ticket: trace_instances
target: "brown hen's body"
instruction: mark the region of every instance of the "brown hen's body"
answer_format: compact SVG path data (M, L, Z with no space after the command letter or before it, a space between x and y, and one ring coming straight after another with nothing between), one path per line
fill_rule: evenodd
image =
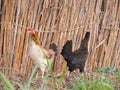
M30 29L29 31L31 39L29 47L29 55L34 62L36 64L37 64L40 69L42 73L42 79L47 68L48 63L52 63L53 62L53 58L51 57L54 57L55 53L52 49L52 48L48 50L44 49L41 45L41 41L40 43L37 32L33 31L35 30Z

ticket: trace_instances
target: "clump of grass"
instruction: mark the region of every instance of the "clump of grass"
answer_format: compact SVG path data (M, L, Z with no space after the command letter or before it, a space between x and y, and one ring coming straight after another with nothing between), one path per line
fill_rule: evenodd
M53 90L60 90L61 83L63 82L65 75L66 70L64 71L58 80L56 80L56 78L53 73L52 71L53 63L51 62L46 62L48 63L47 67L48 69L46 74L44 78L43 79L43 83L41 87L40 86L40 90L47 90L48 87L49 89L49 85L47 84L50 84L50 88L51 86ZM48 76L50 76L52 81L52 82L49 83L48 80ZM58 83L55 82L59 81L58 82Z
M67 86L68 90L119 90L120 82L120 71L116 72L115 72L113 77L111 78L107 77L107 73L103 73L93 72L93 76L91 76L90 78L86 77L83 73L79 78L78 76L74 76L74 81L70 82L71 81L68 81ZM49 63L48 66L47 72L42 81L42 85L41 83L40 87L33 89L34 87L31 86L31 83L37 79L35 77L34 79L35 72L36 74L37 64L34 68L28 80L24 85L19 83L18 84L20 88L20 90L47 90L49 88L51 88L51 90L60 90L62 82L63 82L65 76L65 72L67 71L64 71L59 79L55 77L52 71L52 63ZM0 71L0 77L4 83L4 90L15 90L14 85L10 83L10 82ZM52 81L49 81L50 80ZM116 85L118 86L115 86Z
M45 76L44 77L42 81L42 85L40 85L39 90L46 90L51 86L47 85L50 83L48 82L49 78L48 80L49 76L51 76L52 82L52 84L50 84L53 89L60 90L60 86L65 76L65 70L58 81L58 83L55 82L57 82L55 78L53 72L52 74L53 60L50 61L52 62L49 62L47 57L45 53L44 52L43 50L44 57L45 57L47 61L47 66L46 64L47 70L45 71L47 71ZM34 78L35 72L36 74L36 70L38 66L39 65L36 65L32 72L30 77L28 81L25 85L19 84L21 83L17 83L21 90L30 90L31 88L31 83L35 80L37 79ZM7 80L5 76L1 73L0 74L0 75L2 79L5 83L5 87L6 89L4 90L14 90L14 86L8 81L10 80Z
M22 84L17 83L19 86L21 90L30 90L31 83L35 80L33 77L37 70L38 65L37 64L34 68L28 81L25 85L20 85Z
M120 69L117 73L117 79L120 83Z
M47 67L47 72L46 72L46 75L44 76L42 84L40 88L40 90L47 90L48 87L48 80L47 80L49 76L52 76L53 74L52 74L52 66L53 66L53 62L52 61L51 62L48 62L48 60L46 59L47 60L47 64L46 67ZM55 79L52 77L52 79ZM53 84L53 85L55 85ZM52 82L53 83L53 82Z
M116 75L114 79L113 78L113 82L114 84L116 89L119 90L120 88L120 71L119 69L116 73Z
M63 80L65 76L65 70L59 79L57 84L56 82L57 82L55 77L53 73L52 72L52 66L51 62L48 66L48 68L47 72L42 81L42 83L38 89L41 90L46 90L50 87L52 87L52 90L60 90L60 87ZM31 88L31 83L37 79L35 78L34 77L34 76L37 70L37 66L39 65L36 65L33 70L27 82L28 83L22 84L21 84L17 82L17 83L20 88L20 90L34 90L32 86ZM15 90L14 87L14 85L10 83L10 81L4 76L5 75L0 72L0 78L2 78L2 80L4 83L4 90ZM52 82L48 82L49 78L50 75ZM51 83L50 84L50 85L47 84Z
M93 82L92 80L91 86L89 83L89 89L87 90L96 90L94 89L99 90L114 90L114 89L110 84L110 83L103 80L94 80Z
M80 77L74 77L74 82L72 82L68 83L67 87L68 85L68 89L73 90L114 90L113 86L110 84L110 79L109 78L105 78L104 74L102 75L100 75L102 76L98 78L97 74L96 76L95 74L92 78L91 76L91 79L86 78L84 75Z
M15 90L14 87L10 82L4 75L1 71L0 73L0 77L4 83L4 90Z

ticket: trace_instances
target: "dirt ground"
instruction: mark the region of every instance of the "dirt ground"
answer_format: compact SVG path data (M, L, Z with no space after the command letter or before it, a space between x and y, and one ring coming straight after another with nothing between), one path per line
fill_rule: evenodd
M60 86L60 90L68 90L68 86L67 86L69 82L74 82L75 78L74 80L74 77L80 77L84 75L87 79L91 80L92 78L90 77L93 77L96 73L96 75L98 79L101 75L101 73L91 71L87 71L83 73L79 73L79 71L75 70L77 71L72 72L69 77L65 76L65 78L63 80L61 85ZM10 82L14 85L15 89L16 90L20 90L20 86L19 88L18 83L24 86L27 82L29 79L29 77L25 76L23 75L25 74L19 73L13 73L15 74L7 75L6 74L7 79L11 81ZM31 87L32 89L30 90L36 90L41 87L39 86L43 84L43 78L42 80L41 75L37 75L39 76L34 76L34 78L37 77L36 80L35 80L32 82ZM114 77L116 73L114 72L110 73L106 73L105 76L105 77L102 78L108 77L106 78L112 78ZM52 81L51 77L48 77L47 82L48 82L47 87L51 87L51 85L50 85ZM4 85L2 81L1 80L0 78L0 90L4 90L3 87L4 89ZM55 85L57 86L60 79L59 75L58 77L55 78ZM48 88L48 90L52 90L54 89ZM118 89L117 83L114 84L117 86Z

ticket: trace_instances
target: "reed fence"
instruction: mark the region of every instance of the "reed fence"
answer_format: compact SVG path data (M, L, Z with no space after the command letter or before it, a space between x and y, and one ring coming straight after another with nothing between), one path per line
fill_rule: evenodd
M28 28L32 28L39 32L39 37L42 42L42 46L47 49L48 49L51 42L55 42L58 47L58 51L59 53L55 58L54 70L57 74L65 69L65 64L66 64L63 58L60 54L62 48L66 41L67 40L73 40L73 50L76 50L80 45L81 40L83 36L83 30L88 29L90 30L91 36L90 34L89 47L89 53L86 65L87 70L88 69L95 69L99 67L104 67L113 66L117 68L120 68L120 0L0 0L0 68L4 68L5 69L1 69L6 73L10 72L12 68L12 70L16 70L23 73L30 73L32 69L33 64L28 55L29 35L27 30Z

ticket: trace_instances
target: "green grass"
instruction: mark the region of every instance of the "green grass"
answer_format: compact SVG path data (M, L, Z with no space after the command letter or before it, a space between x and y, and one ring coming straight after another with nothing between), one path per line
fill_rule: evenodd
M14 87L10 82L4 75L1 71L0 73L0 77L2 80L4 84L4 90L14 90Z
M93 72L93 76L89 77L90 78L86 77L83 73L81 76L75 76L71 79L73 79L73 81L69 81L65 82L67 83L67 89L70 90L119 90L120 88L120 71L119 71L117 72L116 72L112 78L107 77L107 73L103 73ZM48 67L47 73L46 74L42 81L42 83L37 90L46 90L50 87L53 90L60 90L62 83L65 77L65 72L67 71L64 71L59 79L55 77L51 69L52 65L51 63ZM37 65L36 65L33 70L27 82L23 84L18 83L20 90L36 90L36 86L35 88L31 86L31 83L37 79L35 77L34 79L35 72L36 74ZM4 74L0 72L0 77L2 81L4 84L4 90L15 90L14 85L11 83L10 82L4 75ZM51 82L49 80L50 78ZM108 75L110 74L109 72ZM118 86L113 86L116 85Z
M120 71L116 72L114 72L114 75L112 75L111 79L109 76L110 75L113 73L108 72L110 73L102 73L94 72L93 76L89 77L90 78L86 77L83 73L83 75L79 77L74 76L74 81L68 82L67 86L68 90L120 90Z
M20 85L22 84L17 83L19 86L21 90L30 90L31 83L35 80L34 79L33 77L36 72L38 66L36 65L34 68L28 81L25 85Z
M77 79L77 81L76 79L74 83L70 83L69 86L72 86L68 88L71 90L114 90L114 88L108 83L110 82L106 82L102 80L97 80L89 81L85 79L84 80L80 78Z

